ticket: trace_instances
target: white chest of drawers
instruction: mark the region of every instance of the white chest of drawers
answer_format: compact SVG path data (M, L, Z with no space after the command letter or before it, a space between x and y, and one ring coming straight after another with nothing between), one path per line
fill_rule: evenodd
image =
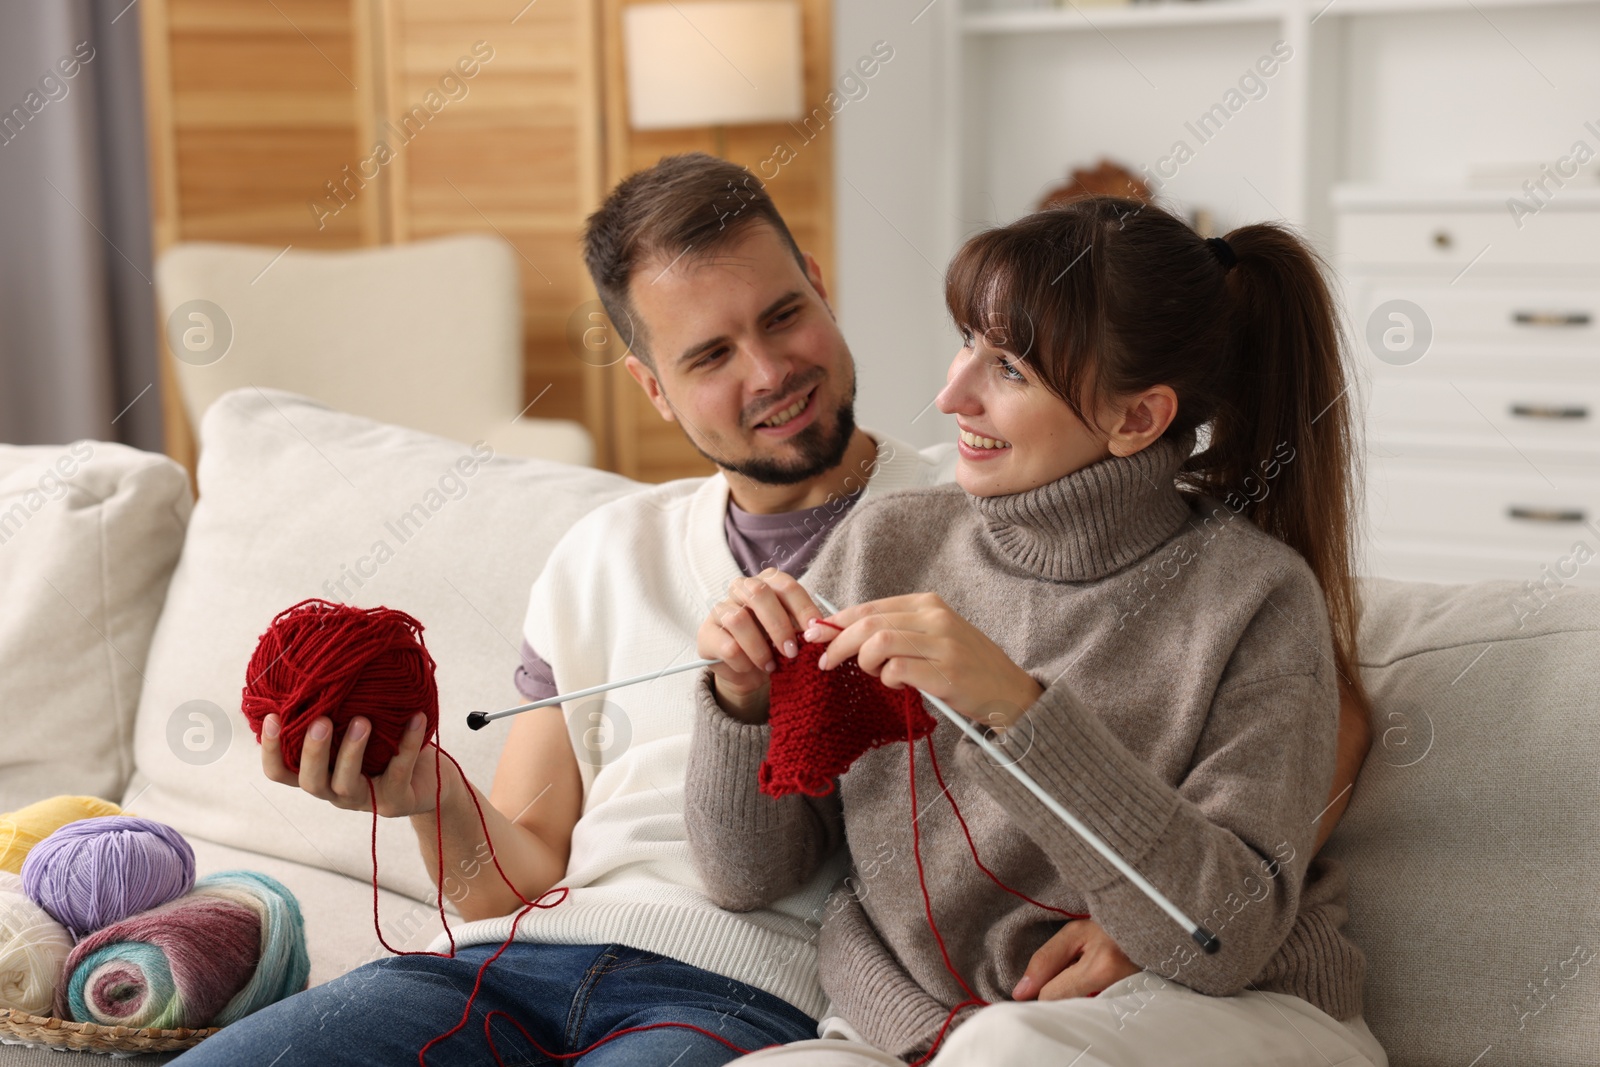
M1507 607L1519 615L1537 609L1569 584L1600 585L1600 188L1567 187L1532 214L1514 215L1507 202L1513 191L1399 192L1347 186L1336 191L1337 251L1365 428L1368 539L1362 571L1388 577L1440 581L1504 578L1524 583L1523 594Z

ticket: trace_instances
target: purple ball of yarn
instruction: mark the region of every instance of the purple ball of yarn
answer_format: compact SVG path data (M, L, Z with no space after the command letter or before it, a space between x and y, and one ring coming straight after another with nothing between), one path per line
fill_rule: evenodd
M83 819L61 826L30 849L20 869L24 893L67 929L76 940L100 928L179 897L192 889L196 875L193 849L177 830L161 822L133 816L105 816Z

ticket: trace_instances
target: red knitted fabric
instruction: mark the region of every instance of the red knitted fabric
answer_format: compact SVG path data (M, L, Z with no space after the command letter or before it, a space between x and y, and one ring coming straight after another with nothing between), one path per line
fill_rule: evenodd
M833 779L845 772L865 752L888 743L908 740L908 721L912 740L930 735L936 724L923 708L921 692L911 686L893 690L860 668L854 656L824 672L816 664L828 644L800 641L795 658L778 657L778 667L771 676L769 701L771 734L767 756L758 770L760 790L773 798L797 792L819 797L833 791Z

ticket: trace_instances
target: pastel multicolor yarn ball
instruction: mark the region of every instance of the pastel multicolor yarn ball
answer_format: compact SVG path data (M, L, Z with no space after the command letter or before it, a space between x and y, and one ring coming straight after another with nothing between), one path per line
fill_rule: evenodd
M248 870L231 870L203 877L185 896L96 931L76 945L66 963L66 976L57 996L55 1013L62 1018L108 1025L162 1028L224 1026L307 987L310 967L298 902L284 886L268 876Z

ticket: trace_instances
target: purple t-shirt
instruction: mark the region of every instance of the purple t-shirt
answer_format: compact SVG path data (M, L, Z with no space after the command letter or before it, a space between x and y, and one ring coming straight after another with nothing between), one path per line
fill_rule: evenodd
M771 514L750 513L738 507L730 497L724 525L726 539L731 553L745 576L753 576L770 566L795 576L803 574L831 530L859 499L860 490L817 506L796 511ZM519 691L531 701L542 700L558 694L551 667L524 639L521 648L521 663L515 672L514 681Z

